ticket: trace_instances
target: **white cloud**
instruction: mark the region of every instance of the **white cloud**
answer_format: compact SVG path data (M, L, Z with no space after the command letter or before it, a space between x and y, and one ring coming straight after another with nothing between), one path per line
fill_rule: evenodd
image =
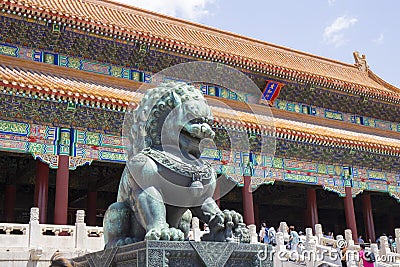
M335 0L328 0L328 4L331 5L335 5L333 4L337 1Z
M380 35L378 35L380 36L373 40L373 41L376 45L380 45L384 44L384 36L382 32Z
M115 1L131 5L172 16L175 16L187 19L196 21L205 16L210 14L209 8L209 4L211 4L216 0L115 0Z
M345 30L349 28L353 25L358 21L357 19L353 17L341 16L336 19L333 23L325 28L323 36L325 40L328 44L333 44L337 47L344 45L347 41L344 36L343 30Z

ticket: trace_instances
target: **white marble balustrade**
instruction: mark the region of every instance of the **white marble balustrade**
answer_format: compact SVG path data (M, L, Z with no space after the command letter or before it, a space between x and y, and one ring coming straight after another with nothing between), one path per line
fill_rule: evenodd
M287 249L284 243L287 235L287 223L281 222L277 235L277 246L273 249L275 250L274 259L274 266L285 267L301 266L312 267L316 267L323 263L327 263L330 266L341 266L341 258L340 249L343 245L347 247L347 266L352 267L357 267L359 259L358 254L361 247L352 240L352 232L348 229L344 231L344 236L339 235L334 239L323 236L322 225L319 224L315 225L315 235L313 235L311 227L306 229L306 235L300 237L304 245L296 253ZM392 252L389 246L388 241L386 236L380 237L380 245L378 249L378 244L372 244L365 249L374 252L376 258L375 267L400 267L400 235L400 229L395 229L396 252Z
M20 267L24 266L47 267L51 257L55 252L59 252L67 258L71 258L83 255L87 253L102 250L104 246L103 227L88 227L84 221L85 212L80 209L77 213L77 219L75 225L61 225L39 224L39 208L32 208L30 222L26 224L0 223L0 267ZM322 225L315 225L315 235L310 227L305 230L306 236L300 236L303 244L299 250L298 255L294 255L284 244L289 240L288 228L286 222L281 222L277 232L274 259L274 266L285 267L303 266L310 267L316 267L323 263L327 263L331 266L341 266L338 252L344 243L348 249L348 267L358 267L357 255L360 248L352 239L351 230L345 230L344 235L339 235L334 239L323 236ZM400 267L400 229L395 229L396 252L392 252L389 246L387 237L380 237L380 247L376 244L371 244L369 249L376 255L375 267ZM198 218L192 218L191 240L200 241L204 232L200 230ZM251 243L258 243L258 237L255 225L248 225Z
M70 258L82 255L91 252L102 250L104 248L103 227L88 227L84 222L84 211L80 210L77 213L77 219L74 226L68 225L39 224L39 208L32 208L29 224L0 223L0 240L0 267L19 267L34 266L38 267L45 266L49 266L49 261L52 255L57 251L66 257Z

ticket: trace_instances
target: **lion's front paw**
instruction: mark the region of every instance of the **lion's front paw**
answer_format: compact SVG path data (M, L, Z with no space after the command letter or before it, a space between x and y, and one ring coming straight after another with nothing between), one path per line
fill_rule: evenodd
M183 241L184 239L184 234L181 230L174 228L165 228L163 229L150 229L145 236L146 241L147 240L159 240L178 241Z
M184 235L182 231L178 229L174 228L166 228L161 231L161 238L159 239L164 240L179 241L183 241L184 239Z
M209 227L214 231L219 231L223 229L224 227L225 217L223 213L216 213L218 214L213 215L210 220L209 223Z
M145 238L147 240L160 240L161 234L161 230L159 229L151 229L146 233Z

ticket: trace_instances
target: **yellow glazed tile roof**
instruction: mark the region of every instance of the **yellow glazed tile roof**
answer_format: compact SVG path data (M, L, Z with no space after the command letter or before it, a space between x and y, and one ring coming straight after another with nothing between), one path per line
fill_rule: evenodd
M0 55L0 84L39 94L52 95L70 100L81 99L98 102L102 102L119 105L123 105L127 106L132 99L132 91L140 86L140 83L128 80L124 80L112 77L75 70L62 67L60 68L54 68L54 66Z
M354 87L367 92L382 94L386 96L400 95L400 90L371 77L367 71L359 70L356 66L283 47L247 37L156 13L107 0L0 0L0 4L14 7L19 10L24 8L35 14L45 14L50 19L64 21L74 21L81 25L90 25L94 27L104 29L113 34L122 34L126 36L138 36L143 40L153 40L153 43L162 44L172 47L181 47L186 51L190 51L211 58L220 58L236 63L265 69L274 70L274 72L307 80L318 80L341 87Z
M312 140L315 142L329 144L327 143L345 145L350 147L363 146L378 149L386 149L398 152L400 152L400 140L398 139L377 136L375 135L355 132L323 126L322 126L279 118L273 118L273 122L271 122L271 117L256 116L246 112L236 111L234 115L224 112L224 108L214 108L213 111L214 116L223 124L229 124L234 125L237 127L244 127L260 129L262 131L267 131L274 129L279 134L289 136L298 136L299 139Z

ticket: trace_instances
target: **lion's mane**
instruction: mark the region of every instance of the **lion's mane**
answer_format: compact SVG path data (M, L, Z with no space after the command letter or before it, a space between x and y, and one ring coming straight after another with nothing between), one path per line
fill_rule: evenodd
M133 156L137 154L145 148L155 145L160 145L161 141L161 130L164 122L169 113L176 107L182 103L189 100L199 100L204 99L202 92L196 88L183 82L170 82L161 84L157 88L148 89L142 98L135 110L127 114L125 124L128 123L128 138L130 143L128 147L128 156Z

